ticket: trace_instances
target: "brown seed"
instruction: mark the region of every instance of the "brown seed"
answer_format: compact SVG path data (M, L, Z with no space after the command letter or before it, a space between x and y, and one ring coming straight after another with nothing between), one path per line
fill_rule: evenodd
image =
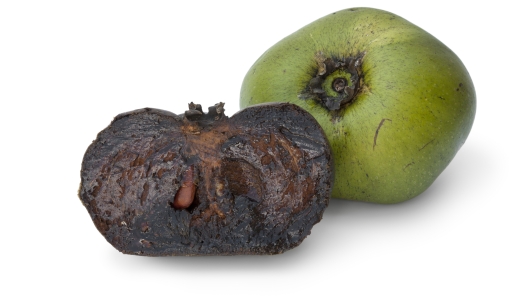
M193 180L194 174L194 165L190 165L188 169L186 170L184 174L182 183L175 196L173 204L173 207L177 209L184 209L189 207L192 203L194 199L196 188Z

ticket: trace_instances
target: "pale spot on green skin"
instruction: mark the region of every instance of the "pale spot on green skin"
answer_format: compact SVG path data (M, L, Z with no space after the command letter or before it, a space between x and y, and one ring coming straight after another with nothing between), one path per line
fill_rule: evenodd
M335 163L335 177L333 197L381 203L396 203L415 197L429 187L451 161L468 136L476 112L476 96L470 76L462 63L450 49L425 31L402 18L384 11L366 8L358 8L353 11L347 9L324 17L288 36L264 53L250 69L243 82L240 101L242 108L258 103L282 101L294 103L309 111L322 126L332 147ZM362 64L363 86L353 102L340 110L338 119L317 101L298 98L318 70L317 53L322 53L327 57L346 57L364 55ZM338 96L332 87L334 79L348 74L338 70L326 77L322 86L328 96ZM380 126L382 119L388 119Z

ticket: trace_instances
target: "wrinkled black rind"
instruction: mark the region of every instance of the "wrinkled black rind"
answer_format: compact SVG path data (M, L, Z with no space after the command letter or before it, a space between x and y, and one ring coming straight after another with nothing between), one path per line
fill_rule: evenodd
M233 123L236 132L222 144L220 156L222 163L236 165L216 175L225 188L224 193L215 196L216 212L211 213L211 201L204 199L204 183L198 184L196 204L185 210L176 210L170 205L180 185L180 180L188 162L185 155L185 136L181 129L185 118L169 112L147 108L118 115L110 125L98 134L97 138L88 148L82 163L79 197L87 209L96 227L115 248L126 254L154 256L193 255L278 254L297 246L310 232L313 225L320 221L330 198L333 174L330 147L322 130L313 117L299 107L289 104L267 104L248 108L225 120ZM233 170L236 166L245 175L260 183L239 185ZM298 151L290 152L273 142L291 142ZM288 181L273 178L278 171L285 171L293 178ZM306 195L302 198L298 197L299 192ZM273 132L280 138L270 137Z

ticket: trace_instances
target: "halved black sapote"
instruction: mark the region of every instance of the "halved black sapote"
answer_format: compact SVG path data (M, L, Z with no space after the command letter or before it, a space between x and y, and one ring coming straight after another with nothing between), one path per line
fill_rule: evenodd
M184 115L176 115L166 111L147 108L118 115L107 128L101 131L86 151L82 165L79 197L87 209L96 227L115 248L124 253L153 256L194 255L277 254L297 246L310 232L313 225L320 221L329 200L332 184L332 164L330 147L322 130L314 118L300 107L290 104L266 104L249 107L228 118L221 103L209 108L208 114L203 112L201 106L191 103Z

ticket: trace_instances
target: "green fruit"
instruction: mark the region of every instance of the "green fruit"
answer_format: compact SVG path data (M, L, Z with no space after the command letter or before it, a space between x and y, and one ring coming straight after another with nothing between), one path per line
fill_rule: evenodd
M335 162L335 178L332 197L380 203L396 203L412 198L426 190L446 167L466 140L472 126L476 110L476 95L470 76L460 59L445 45L422 29L400 17L385 11L368 8L354 8L337 12L317 20L287 37L266 51L249 70L242 85L240 103L242 108L264 102L288 102L296 104L309 111L322 126L331 144Z

